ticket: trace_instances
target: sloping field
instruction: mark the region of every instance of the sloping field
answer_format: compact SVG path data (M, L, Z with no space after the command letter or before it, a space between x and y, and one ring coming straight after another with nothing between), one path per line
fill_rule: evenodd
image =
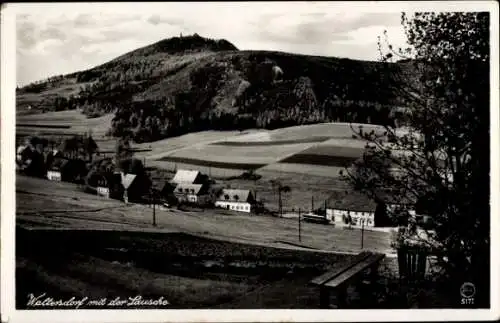
M179 163L197 166L209 167L231 169L239 170L243 170L256 169L265 166L266 164L251 163L237 162L230 162L214 161L210 160L181 157L173 156L166 156L161 159L161 161L165 161L173 163Z
M364 141L352 138L353 129L358 129L359 125L343 123L327 123L323 124L290 127L271 131L261 130L251 130L243 133L235 132L207 132L195 133L150 144L153 151L147 158L169 163L165 165L169 170L173 170L182 163L192 169L222 174L232 173L237 170L242 171L259 168L269 171L281 171L306 174L310 173L320 176L337 176L339 168L349 164L355 159L361 156L365 145ZM364 130L373 130L382 131L380 126L362 125Z
M312 146L304 150L280 160L279 162L270 164L260 169L260 171L273 171L294 173L307 174L318 176L336 177L339 175L339 171L344 169L354 161L362 156L366 142L357 139L347 138L333 138Z
M320 177L326 177L337 178L339 175L339 171L344 170L344 167L334 166L315 165L294 163L284 163L280 162L267 165L259 169L258 172L260 174L265 172L268 173L282 173L299 174L315 176Z
M351 164L355 160L361 157L364 150L356 147L344 146L318 145L304 150L297 154L295 154L280 161L280 163L289 163L309 165L331 166L338 167L345 167Z
M108 114L101 117L89 119L78 110L69 110L67 111L49 112L41 114L37 114L18 116L16 118L16 124L23 125L16 128L16 133L19 135L23 134L30 135L35 133L46 134L48 135L52 133L57 134L81 134L91 130L94 137L103 137L109 128L114 114ZM69 129L48 128L51 126L70 126ZM44 130L38 126L45 126Z
M18 241L27 242L17 249L17 295L24 295L39 288L54 295L67 294L95 299L105 297L109 299L140 295L146 298L162 297L168 301L166 308L203 308L215 306L225 307L237 300L238 307L252 307L252 303L241 304L241 299L252 290L257 292L265 286L276 295L269 297L263 294L258 304L265 308L272 307L283 291L300 287L307 292L306 302L288 299L284 307L318 307L317 291L307 285L307 281L324 271L342 265L351 255L328 254L316 252L281 249L219 241L184 234L118 231L56 230L25 230L17 228ZM17 297L20 302L25 297Z
M285 145L307 143L320 143L330 139L330 137L321 136L317 137L303 138L288 140L261 141L244 141L240 140L230 141L225 141L213 143L212 145L218 145L230 147L240 147L259 146L257 147L266 146L270 146ZM240 137L236 139L241 139Z
M236 138L242 134L238 131L205 131L201 132L191 133L176 137L169 138L150 143L135 144L134 147L141 148L148 148L153 149L149 152L141 154L141 156L151 159L160 159L163 157L168 155L173 152L181 149L200 146L221 141L233 140L233 138Z
M160 160L150 160L146 162L148 167L154 167L163 170L171 172L175 172L177 169L196 170L208 175L213 178L219 179L224 178L232 177L241 175L243 170L239 168L235 168L231 169L226 165L223 167L216 167L208 165L197 165L174 161ZM249 165L253 169L256 165ZM201 163L204 161L196 161Z
M358 127L362 126L364 131L369 131L374 130L380 133L383 133L384 129L380 126L364 124L336 123L325 123L321 124L297 126L279 129L273 131L269 134L272 140L290 140L308 138L319 137L342 138L352 138L353 130L358 131Z
M309 144L286 144L288 145L258 146L232 146L230 147L222 145L206 145L183 149L177 151L168 157L175 157L195 159L202 159L211 162L234 163L257 164L267 164L275 162L288 155L302 151L310 146Z

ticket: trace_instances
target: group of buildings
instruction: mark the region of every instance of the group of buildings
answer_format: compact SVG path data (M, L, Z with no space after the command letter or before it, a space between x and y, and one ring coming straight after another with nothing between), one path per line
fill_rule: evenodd
M212 185L209 177L195 170L177 170L172 180L164 183L160 191L164 197L173 197L179 202L185 202L200 205L212 205L219 208L223 208L229 210L250 213L255 211L255 207L257 203L253 193L249 190L222 188L215 187Z
M174 177L170 180L151 180L146 173L134 174L121 171L106 171L92 174L93 180L89 181L87 176L87 183L92 182L93 189L97 195L107 198L114 198L129 202L150 202L153 195L156 203L167 204L193 204L205 207L210 206L238 212L253 213L263 206L256 200L255 193L247 189L221 188L215 187L208 176L196 170L177 170ZM388 213L403 209L413 217L417 216L413 207L414 203L386 203L376 202L363 194L354 192L345 193L333 191L332 196L326 201L323 209L314 211L303 215L304 219L317 222L330 223L341 226L345 225L353 227L388 227L396 225ZM45 178L54 181L63 181L74 182L79 179L82 183L88 171L84 160L65 157L64 153L59 150L53 150L44 154L38 153L40 149L31 144L18 147L17 154L17 163L20 168L31 170L31 173L37 173L37 169L34 165L44 164Z

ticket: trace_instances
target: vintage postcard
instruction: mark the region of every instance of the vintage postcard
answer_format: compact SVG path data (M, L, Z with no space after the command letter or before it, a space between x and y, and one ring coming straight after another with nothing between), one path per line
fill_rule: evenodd
M499 219L499 143L498 2L490 1L453 2L211 2L119 3L6 3L1 7L1 322L185 322L489 320L499 318Z

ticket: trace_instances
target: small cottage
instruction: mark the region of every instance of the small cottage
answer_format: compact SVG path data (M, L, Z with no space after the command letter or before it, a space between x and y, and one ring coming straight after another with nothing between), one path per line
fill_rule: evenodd
M210 200L210 196L206 185L199 184L179 183L175 188L174 192L175 196L179 202L185 202L194 203L202 205L207 204Z
M236 211L250 213L255 205L255 199L253 195L249 190L235 189L223 189L216 201L215 206L218 207Z
M110 197L110 186L108 182L108 179L104 176L102 176L97 182L97 195L102 196L108 198Z
M51 180L52 181L61 181L62 179L61 172L57 170L48 170L47 173L47 179Z

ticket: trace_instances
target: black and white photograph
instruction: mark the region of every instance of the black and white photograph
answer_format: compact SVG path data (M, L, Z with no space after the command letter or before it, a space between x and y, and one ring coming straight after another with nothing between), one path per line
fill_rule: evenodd
M433 2L280 2L32 3L2 4L1 164L2 220L2 322L86 320L144 321L151 310L151 320L238 321L342 320L341 312L359 321L379 319L378 314L403 310L398 320L428 319L421 310L431 310L433 319L499 319L498 204L498 123L498 3L493 1ZM196 311L243 309L245 314L232 311Z

